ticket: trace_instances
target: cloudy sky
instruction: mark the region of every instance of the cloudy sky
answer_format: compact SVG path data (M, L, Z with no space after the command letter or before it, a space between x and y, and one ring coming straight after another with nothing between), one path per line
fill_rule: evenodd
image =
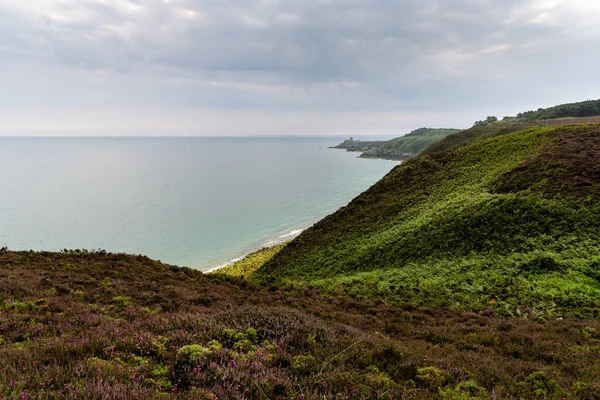
M399 134L421 126L465 127L488 115L512 115L520 111L600 97L600 1L590 0L26 0L0 0L0 135L246 135L275 134Z

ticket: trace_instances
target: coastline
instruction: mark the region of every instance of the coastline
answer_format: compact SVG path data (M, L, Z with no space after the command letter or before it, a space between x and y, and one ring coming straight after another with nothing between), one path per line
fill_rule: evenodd
M225 263L209 269L210 270L203 271L203 274L209 274L230 266L244 259L249 256L258 252L278 246L282 244L290 241L294 239L302 233L306 229L297 229L289 231L290 232L268 241L251 251L239 257L230 260Z

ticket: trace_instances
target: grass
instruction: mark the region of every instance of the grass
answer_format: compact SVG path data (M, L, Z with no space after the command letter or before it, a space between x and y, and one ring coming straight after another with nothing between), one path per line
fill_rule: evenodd
M265 286L221 275L206 275L194 270L166 265L141 256L104 253L72 252L55 253L13 252L2 249L0 259L0 397L8 399L247 399L366 399L564 398L595 399L600 392L600 371L595 364L600 353L600 322L568 319L543 322L526 319L505 319L489 311L479 314L438 307L393 307L383 300L365 301L330 295L308 287L300 288Z
M259 268L268 261L284 247L288 243L282 243L277 245L260 249L248 255L236 262L223 268L216 270L214 273L232 277L249 278Z
M422 151L422 154L430 154L447 151L479 141L535 127L558 127L575 124L596 123L600 122L600 116L592 116L588 117L568 117L553 119L515 118L508 117L500 121L483 126L476 126L445 137L438 141L430 145Z
M464 311L480 311L489 309L506 316L528 315L539 318L560 318L564 317L599 318L600 284L598 270L600 263L600 205L597 201L598 187L597 153L600 125L592 125L534 128L479 141L449 152L431 154L406 162L348 205L320 222L293 241L255 273L251 278L259 282L311 286L327 292L363 299L384 298L393 304L404 305L449 307Z
M421 152L428 147L440 141L450 135L460 131L456 129L439 129L421 128L403 136L383 142L379 145L361 154L360 158L379 158L395 160L403 160L417 156Z
M143 256L69 250L60 253L0 251L0 397L8 399L434 399L600 399L600 313L600 124L562 126L573 119L555 120L544 127L531 127L513 119L447 136L440 149L402 164L347 206L316 224L288 244L264 249L210 275L157 262ZM555 112L581 111L580 104L551 110Z

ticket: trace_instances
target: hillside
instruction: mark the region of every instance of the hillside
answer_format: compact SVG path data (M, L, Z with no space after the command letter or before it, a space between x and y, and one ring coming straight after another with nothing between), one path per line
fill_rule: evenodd
M439 129L421 128L401 137L395 138L384 142L380 145L372 148L364 152L359 156L362 158L380 158L392 160L404 160L415 157L421 153L425 149L435 143L440 141L449 135L454 134L460 131L456 129Z
M481 140L506 134L538 126L545 126L558 127L572 124L591 123L600 123L600 100L564 104L546 109L540 108L536 111L531 111L520 113L515 117L504 117L500 122L493 116L487 121L477 121L473 127L448 136L434 143L423 149L422 154L428 154L445 151ZM495 118L496 122L487 123Z
M515 117L508 119L524 121L534 121L567 118L579 118L596 116L600 115L600 100L586 100L588 101L564 104L544 109L543 107L535 111L529 111L520 113Z
M326 295L311 288L296 289L262 285L167 265L143 257L102 252L66 251L60 253L12 252L0 249L0 397L4 399L214 399L397 399L410 394L410 399L492 399L492 395L504 399L540 397L594 399L600 391L600 371L597 367L600 322L568 320L546 322L501 318L490 314L462 313L443 308L392 307L379 300L371 302Z
M338 145L330 148L337 149L343 149L353 152L362 152L359 158L379 158L393 160L404 160L415 157L425 149L443 139L447 136L461 131L457 129L443 129L421 128L403 136L386 141L362 141L351 138Z
M361 298L382 297L395 304L448 306L458 310L481 310L489 308L498 313L509 316L529 315L547 318L573 316L596 319L600 314L600 163L600 124L534 128L478 141L451 151L431 154L407 161L345 207L307 230L258 270L254 277L257 281L291 284L309 284L314 288Z

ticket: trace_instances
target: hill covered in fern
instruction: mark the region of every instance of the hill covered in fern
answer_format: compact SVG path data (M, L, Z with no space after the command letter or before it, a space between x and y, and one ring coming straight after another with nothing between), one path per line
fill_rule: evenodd
M576 316L590 318L599 316L600 288L600 124L580 124L555 128L543 126L476 140L453 150L433 153L407 161L349 204L303 233L252 275L258 281L285 284L308 284L315 288L360 298L384 298L396 304L442 306L462 310L480 311L488 308L510 317L526 314L547 317Z

